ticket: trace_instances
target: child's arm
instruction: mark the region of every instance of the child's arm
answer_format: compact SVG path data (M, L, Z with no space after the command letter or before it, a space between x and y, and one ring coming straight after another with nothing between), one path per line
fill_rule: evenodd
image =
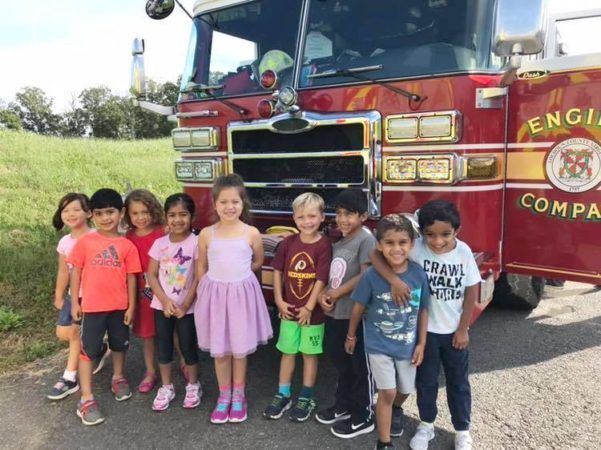
M420 308L418 315L418 341L414 350L412 360L412 365L417 367L422 364L423 359L427 336L428 314L428 308Z
M467 348L469 341L469 337L468 330L474 308L477 300L478 292L478 284L466 287L464 295L463 310L458 328L454 334L452 343L453 347L459 350Z
M128 307L125 313L124 320L125 325L130 325L133 321L137 298L137 288L136 284L137 280L137 273L128 273L127 276L128 303Z
M78 321L81 319L81 307L79 303L78 294L80 289L81 275L82 269L78 267L73 267L70 278L70 284L72 292L76 293L73 298L71 304L71 315L73 320Z
M54 304L55 308L59 310L62 308L64 301L64 295L67 288L69 284L70 279L69 270L67 265L65 255L58 253L58 267L55 290L55 295ZM74 296L75 298L78 296Z
M170 317L175 314L177 308L173 302L165 293L158 278L159 268L159 262L150 256L147 273L148 282L154 294L161 303L163 307L163 313L166 317Z
M380 252L375 247L370 253L370 259L374 268L391 286L391 294L394 301L397 305L407 306L409 301L411 298L411 291L409 287L406 283L399 279L386 262Z
M253 272L257 272L262 268L264 260L264 256L263 241L260 233L255 227L251 227L250 232L251 244L253 252L253 259L251 269Z
M311 320L311 316L317 304L317 300L319 295L325 287L325 283L321 280L317 280L314 285L308 300L298 311L298 321L299 325L309 325Z
M285 302L283 298L282 279L282 272L274 269L273 276L273 288L274 300L278 308L280 319L291 320L294 318L290 311L291 305Z
M361 303L355 302L352 309L347 335L345 342L345 349L348 354L353 354L356 344L356 330L365 310L365 306Z
M202 230L199 236L198 243L198 257L196 267L196 279L201 280L206 273L208 269L207 248L208 250L208 236L209 228L207 227Z

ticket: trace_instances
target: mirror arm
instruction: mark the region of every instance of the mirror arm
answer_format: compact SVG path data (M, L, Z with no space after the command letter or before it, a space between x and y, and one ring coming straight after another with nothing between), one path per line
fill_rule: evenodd
M181 1L176 0L175 1L177 4L185 13L192 21L193 19L193 17L180 2Z
M512 84L516 77L517 71L521 66L522 61L523 49L522 44L517 43L512 46L512 53L507 64L503 69L503 74L499 86L502 87L506 87Z

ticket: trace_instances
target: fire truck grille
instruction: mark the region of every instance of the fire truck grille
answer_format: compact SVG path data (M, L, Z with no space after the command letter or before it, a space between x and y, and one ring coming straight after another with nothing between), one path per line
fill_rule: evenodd
M275 133L267 129L234 130L231 134L231 151L235 154L291 153L306 153L361 150L364 148L364 138L365 126L360 123L351 123L349 124L322 125L301 133L287 134Z
M292 211L291 206L294 199L299 195L305 192L314 192L321 196L325 202L325 213L335 214L334 202L336 197L343 189L341 188L313 188L309 189L299 188L247 188L253 211L262 212L290 213Z
M364 180L364 164L362 156L354 156L350 157L335 157L321 158L317 157L299 158L240 159L233 161L234 172L238 174L248 183L279 183L302 184L362 184Z

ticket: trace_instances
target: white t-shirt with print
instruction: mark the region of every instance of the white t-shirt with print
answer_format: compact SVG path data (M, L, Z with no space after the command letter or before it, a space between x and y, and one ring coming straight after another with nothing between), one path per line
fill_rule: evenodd
M431 251L423 238L418 238L411 253L410 258L419 264L427 273L430 287L432 291L428 322L428 332L440 334L447 334L454 333L458 327L463 309L465 288L481 282L480 274L471 250L467 244L457 239L455 249L447 253L437 254Z

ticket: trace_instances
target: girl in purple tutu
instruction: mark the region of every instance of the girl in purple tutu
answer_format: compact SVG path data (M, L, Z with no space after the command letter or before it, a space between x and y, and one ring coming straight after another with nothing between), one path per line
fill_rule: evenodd
M215 369L220 392L218 400L210 419L212 423L241 422L247 419L247 406L245 391L247 356L255 351L259 344L265 344L273 335L270 319L260 285L254 273L261 268L264 259L262 239L258 230L248 224L250 204L241 177L235 173L215 179L212 194L215 211L218 217L217 223L202 230L198 240L199 249L197 271L199 282L194 313L199 346L202 350L209 351L215 362Z

